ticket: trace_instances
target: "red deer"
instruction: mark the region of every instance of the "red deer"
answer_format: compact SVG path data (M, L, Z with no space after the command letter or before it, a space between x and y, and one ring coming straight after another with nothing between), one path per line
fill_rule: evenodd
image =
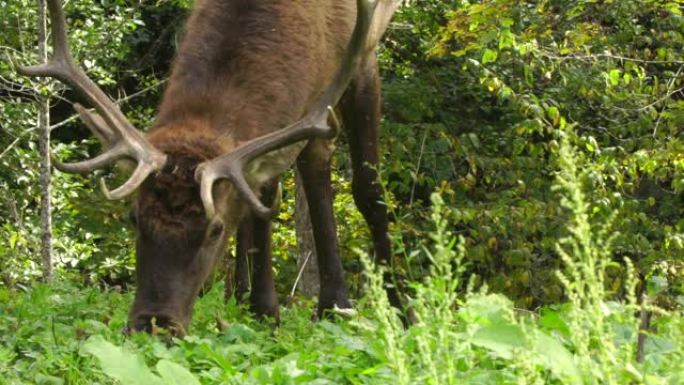
M69 164L54 163L63 172L88 173L126 158L138 162L128 181L111 192L101 183L104 194L110 199L121 199L137 191L130 213L136 229L137 290L129 318L130 330L150 330L153 323L181 334L189 324L195 299L219 257L225 252L228 238L239 228L249 230L253 244L251 307L256 314L278 318L278 305L271 263L271 214L278 176L295 162L299 168L310 209L320 273L319 314L328 309L351 307L337 244L330 176L331 144L336 132L333 107L338 107L349 143L353 168L353 196L371 230L376 260L389 265L391 256L387 215L376 174L380 92L378 70L374 49L398 4L397 0L198 0L190 17L153 127L146 135L134 128L113 101L75 64L68 46L66 21L60 0L48 0L53 36L53 56L47 64L19 68L24 75L56 78L76 90L96 111L73 105L86 125L102 142L107 151L92 159ZM398 294L390 288L392 302L398 303Z

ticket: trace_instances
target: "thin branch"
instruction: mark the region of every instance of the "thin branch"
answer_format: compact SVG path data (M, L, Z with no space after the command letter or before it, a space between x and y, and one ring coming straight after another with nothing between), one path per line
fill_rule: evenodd
M312 254L312 251L309 251L306 256L305 260L304 261L301 265L298 272L294 283L290 293L290 298L293 298L297 287L300 280L303 274L303 272Z
M15 82L1 75L0 76L0 82L1 82L5 85L2 89L7 90L14 92L26 92L27 90L31 90L31 88L27 87L21 83Z
M675 94L680 91L684 90L684 87L672 92L672 89L676 80L680 75L684 69L684 65L681 65L678 70L674 77L669 80L667 88L668 93L662 98L658 100L653 104L657 104L661 101L668 99L670 96ZM653 136L655 137L660 124L662 120L662 110L658 115L658 116L653 132Z
M633 62L645 64L671 64L684 65L684 61L678 60L650 60L628 57L607 53L591 54L587 55L571 54L564 56L554 54L549 50L544 51L540 51L543 56L550 59L565 61L571 60L586 61L595 61L601 58L613 59L613 60Z
M20 140L23 137L21 136L20 136L16 138L15 139L10 145L9 144L1 154L0 152L0 159L6 155Z
M642 300L639 318L639 332L637 338L637 344L636 359L638 363L643 363L645 356L645 348L647 337L648 332L649 332L652 314L648 309L649 301L647 294L642 294Z
M168 79L163 79L157 83L147 87L144 89L136 92L130 95L128 95L115 101L116 104L119 105L123 104L137 97L154 89L167 82ZM63 126L79 118L79 114L75 114L60 122L50 126L51 131L55 129ZM94 111L91 108L90 111Z
M24 56L25 54L25 53L12 47L3 45L0 45L0 50L10 51L15 53L21 56Z
M422 139L420 151L417 162L415 175L413 179L413 182L411 190L409 203L409 207L412 207L414 199L416 186L418 182L418 174L419 174L423 156L425 148L426 138L429 130L425 130Z

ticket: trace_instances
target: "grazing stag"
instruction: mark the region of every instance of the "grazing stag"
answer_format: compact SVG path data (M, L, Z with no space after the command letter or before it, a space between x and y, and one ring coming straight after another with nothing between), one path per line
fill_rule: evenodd
M225 252L228 238L239 228L251 234L249 241L240 236L238 249L253 248L251 306L256 314L278 318L278 305L271 264L271 224L278 177L295 162L300 171L310 211L320 273L319 316L325 309L350 307L336 236L330 176L330 161L336 127L327 125L337 107L348 138L353 168L353 193L356 203L370 227L378 262L389 264L391 252L388 234L388 220L376 174L380 92L375 48L399 2L395 0L199 0L190 16L153 129L146 134L136 130L119 109L74 61L68 47L66 22L60 0L47 0L53 34L53 56L47 64L20 68L21 74L56 78L76 90L95 110L73 105L88 128L102 140L106 152L90 160L65 164L55 162L56 168L69 173L88 173L126 158L138 162L128 181L111 192L101 183L106 198L121 199L137 191L130 213L136 229L137 290L128 323L131 330L151 330L153 323L181 334L190 322L194 301L219 257ZM398 295L390 289L392 302L398 303Z

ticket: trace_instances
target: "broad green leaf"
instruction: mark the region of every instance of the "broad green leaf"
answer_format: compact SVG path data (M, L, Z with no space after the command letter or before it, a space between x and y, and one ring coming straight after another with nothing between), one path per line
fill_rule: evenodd
M507 324L511 316L513 304L509 299L504 296L496 294L491 294L487 295L480 295L472 296L464 306L459 311L459 316L467 322L474 322L486 326L493 324Z
M557 311L546 308L541 309L541 314L539 318L539 324L545 328L553 330L560 333L565 337L569 337L571 332L567 324L559 314Z
M15 232L13 232L10 237L9 242L10 249L14 249L16 247L18 239L19 239L19 233Z
M121 347L116 346L107 341L101 335L95 335L88 339L82 347L83 351L93 355L99 360L101 368L106 375L127 385L166 385L162 380L151 372L139 355L126 351Z
M469 132L468 137L473 147L476 149L480 148L480 142L476 133L470 133Z
M554 106L552 106L547 109L547 115L554 125L558 125L558 124L560 120L560 113L558 108Z
M667 277L659 276L653 276L648 279L647 285L647 291L650 296L655 296L667 289L668 285Z
M573 356L559 341L540 331L536 331L534 338L534 348L537 358L541 364L561 379L572 384L583 384L581 377Z
M489 49L485 49L485 50L482 57L482 64L485 64L490 63L496 61L498 57L498 53L496 51Z
M619 83L621 74L621 70L617 69L614 69L609 72L609 80L611 85L616 87Z
M160 360L156 366L157 371L166 385L200 385L200 382L185 368L178 364L168 360Z
M506 30L501 31L499 37L499 49L509 48L515 46L516 40L515 36L510 30L506 29Z
M474 345L482 347L496 353L501 357L507 359L512 359L514 350L519 349L524 349L529 348L523 332L520 326L512 324L493 324L488 326L483 327L476 331L471 341Z
M60 378L54 376L41 374L40 373L35 376L35 381L36 385L62 385L64 384L64 380Z

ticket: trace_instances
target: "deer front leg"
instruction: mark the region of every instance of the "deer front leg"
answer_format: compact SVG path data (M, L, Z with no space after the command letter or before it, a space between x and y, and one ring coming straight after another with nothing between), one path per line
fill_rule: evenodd
M236 273L238 300L244 295L247 285L246 278L249 273L247 262L251 260L251 276L250 309L258 317L266 317L273 318L278 324L279 320L279 307L272 266L272 225L270 220L259 218L251 215L243 220L238 231L238 257ZM278 180L275 179L262 188L262 195L261 199L263 203L270 206L276 198Z
M313 233L317 256L319 273L320 288L318 310L318 317L323 316L325 311L335 307L344 308L351 308L348 296L348 292L338 248L336 225L332 205L333 195L331 186L330 167L330 161L333 150L332 142L318 139L309 142L297 159L297 166L300 172L306 197L309 207Z
M249 291L249 284L251 253L254 249L254 222L253 217L250 212L242 221L239 226L236 237L236 259L235 276L234 280L235 284L235 289L234 294L237 302L241 303L245 300L245 296Z

